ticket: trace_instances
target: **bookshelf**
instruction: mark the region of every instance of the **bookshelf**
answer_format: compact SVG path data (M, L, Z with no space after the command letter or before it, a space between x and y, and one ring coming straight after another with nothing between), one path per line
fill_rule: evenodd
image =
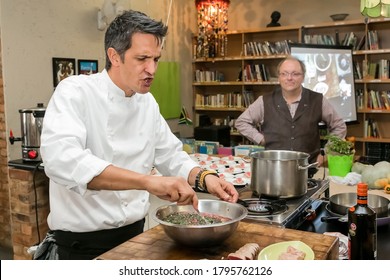
M286 27L275 27L241 31L232 31L227 33L227 46L225 56L212 58L196 57L196 38L193 39L194 45L193 70L194 77L193 88L193 98L195 126L199 126L199 116L206 115L211 119L212 123L228 123L231 127L231 139L234 144L249 144L247 140L234 130L234 120L260 95L271 91L277 83L276 66L281 59L285 58L288 53L288 41L298 42L300 37L300 26L288 26Z
M327 22L313 25L273 27L253 30L229 31L227 35L226 53L224 57L207 58L197 57L195 51L193 59L193 71L194 75L193 92L195 127L199 124L199 115L208 115L212 121L228 120L230 125L244 111L248 104L248 98L244 98L245 93L250 96L250 100L254 100L260 95L271 92L277 83L276 66L287 54L282 51L276 52L267 52L259 47L265 44L282 45L288 41L301 43L342 44L349 42L354 45L353 58L354 64L358 66L359 73L355 72L355 84L358 118L358 123L348 125L348 136L354 136L357 154L367 156L370 149L368 144L390 143L390 132L387 128L390 124L390 108L386 107L385 99L381 100L384 106L374 106L373 95L377 98L385 94L390 98L390 81L388 72L390 57L390 19L363 19L357 20ZM220 96L241 96L239 103L226 103L226 99ZM375 136L367 132L367 125L374 122L378 132ZM233 128L230 135L238 142L246 142ZM205 80L197 78L200 72L209 71L214 74L203 74L213 78ZM216 103L199 102L199 100L212 100L214 97L222 102ZM378 69L369 71L371 63ZM194 36L194 50L196 50L196 40ZM267 77L259 71L263 68ZM379 71L380 67L387 70L383 73L383 69Z

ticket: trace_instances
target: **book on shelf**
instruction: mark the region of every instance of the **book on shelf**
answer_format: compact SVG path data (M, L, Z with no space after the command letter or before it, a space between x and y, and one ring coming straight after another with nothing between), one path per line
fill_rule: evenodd
M254 81L254 75L252 70L252 66L250 64L246 64L245 67L244 71L244 75L243 80L247 82Z
M305 36L304 34L304 43L309 44L328 45L336 45L336 41L333 36L326 34L316 34L310 35L306 34Z
M384 109L389 110L390 110L390 91L381 91L381 97L383 101L384 107Z
M364 78L363 77L363 75L358 61L354 61L353 64L354 74L355 78L360 79Z
M369 91L369 96L368 96L370 100L371 107L369 108L374 109L380 109L379 104L377 98L377 96L376 91L372 90Z
M371 90L368 92L367 101L367 108L377 110L389 110L390 108L390 102L389 91L385 91Z
M195 71L195 82L211 82L220 81L223 76L223 75L224 74L217 70L213 71L207 70L199 70L199 69Z
M361 110L362 109L364 109L364 96L363 89L357 89L355 92L357 108Z
M379 63L379 74L378 74L380 79L388 79L389 77L389 60L385 59L380 59L378 65Z
M364 137L369 138L381 138L381 133L379 129L378 123L374 120L370 118L367 118L364 122Z
M244 105L247 109L247 107L254 102L254 95L253 91L245 90L244 89L243 94Z
M242 108L245 106L242 94L238 92L230 92L228 93L223 93L203 95L204 94L196 94L195 105L200 108L206 107L215 108Z
M256 82L269 81L270 79L270 75L268 69L265 64L256 64L250 65L252 64L246 64L244 68L242 80L246 82L251 82L258 81Z
M269 81L269 73L267 68L265 64L260 64L260 69L262 77L262 80L265 81Z
M369 62L368 67L368 77L374 79L380 78L379 77L379 64L375 62Z
M344 38L342 42L341 41L341 45L346 46L350 46L354 49L356 48L357 40L357 38L354 32L348 32L350 33L346 33Z
M368 44L369 50L378 50L379 48L379 43L378 32L375 30L369 30L368 33Z
M363 78L367 78L368 74L368 60L364 59L362 62L362 76Z
M269 41L259 42L252 41L244 42L243 47L244 55L247 56L265 56L283 54L289 54L289 47L288 45L291 40L284 40L280 41L277 41L273 42Z
M365 48L366 38L366 34L364 34L360 39L355 48L355 50L364 50Z
M255 64L254 66L255 70L255 74L256 80L260 82L263 81L262 78L259 64Z

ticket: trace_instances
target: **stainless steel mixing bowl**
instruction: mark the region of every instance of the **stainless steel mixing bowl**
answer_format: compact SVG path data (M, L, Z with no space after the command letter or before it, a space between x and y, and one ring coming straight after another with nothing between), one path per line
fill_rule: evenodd
M247 216L247 209L243 206L237 203L230 203L218 200L206 199L202 200L199 200L199 212L204 213L214 214L231 219L228 221L216 224L202 225L180 225L169 223L162 220L171 213L180 212L194 212L192 205L183 205L171 204L157 208L152 215L153 219L159 223L163 228L166 234L172 239L180 244L192 247L202 247L220 244L234 233L238 226L239 222Z

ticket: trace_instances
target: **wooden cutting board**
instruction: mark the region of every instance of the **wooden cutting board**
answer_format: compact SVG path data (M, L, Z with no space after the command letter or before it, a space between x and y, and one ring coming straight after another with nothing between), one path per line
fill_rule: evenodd
M167 236L161 226L159 225L129 240L96 258L103 260L129 260L133 259L154 260L184 260L209 259L220 260L226 258L229 253L234 252L247 243L257 243L262 248L274 243L285 241L294 241L299 240L311 247L315 254L315 259L338 259L338 252L339 248L338 241L336 237L321 234L288 229L279 228L272 226L241 221L235 233L220 245L206 248L191 248L178 244Z

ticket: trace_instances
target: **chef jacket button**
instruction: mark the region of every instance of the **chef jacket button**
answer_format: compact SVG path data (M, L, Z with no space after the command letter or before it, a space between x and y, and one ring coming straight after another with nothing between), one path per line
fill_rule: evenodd
M295 125L292 125L291 128L295 128Z
M144 163L143 166L144 167L146 168L150 166L146 163Z
M146 200L144 199L140 200L144 203Z
M126 207L128 204L127 202L122 202L122 205Z
M291 140L294 140L295 138L296 137L291 137Z

